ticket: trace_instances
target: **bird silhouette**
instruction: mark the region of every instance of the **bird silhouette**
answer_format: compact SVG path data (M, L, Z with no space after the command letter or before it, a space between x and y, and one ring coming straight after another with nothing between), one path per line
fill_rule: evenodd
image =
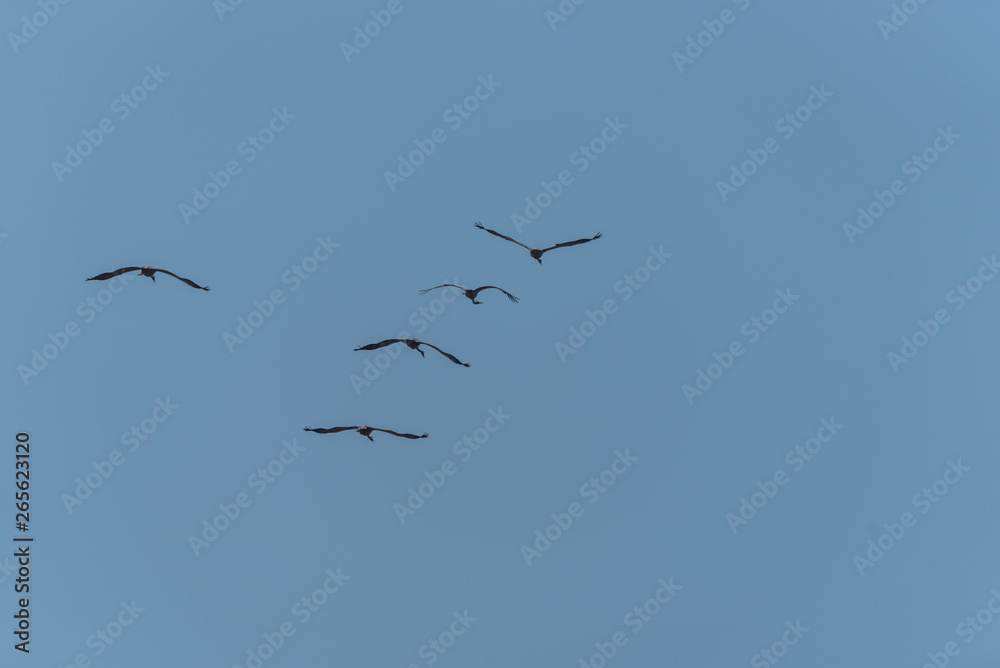
M574 241L562 243L543 249L532 248L512 238L490 229L484 227L480 222L476 222L475 226L488 232L496 236L519 245L528 250L532 258L542 264L542 256L549 251L560 248L568 247L589 242L598 239L602 237L602 233L597 233L594 237L590 238L579 239Z
M427 289L420 290L418 294L422 295L432 290L444 287L454 287L463 291L465 296L471 300L473 304L481 304L482 302L476 301L477 294L486 289L496 289L502 292L514 303L519 302L518 298L503 289L496 286L483 286L474 290L465 288L455 284L443 284Z
M471 364L463 363L454 356L429 343L413 338L407 339L389 339L376 343L371 344L353 349L356 351L370 351L398 343L403 343L413 350L415 350L425 357L424 352L418 347L421 345L426 345L436 350L453 362L468 368Z
M321 434L336 433L349 430L355 430L363 436L367 437L370 441L375 442L371 435L372 431L382 431L400 437L411 439L416 439L427 438L429 434L425 432L423 435L419 436L413 434L403 433L399 433L386 429L374 428L366 425L364 426L351 426L328 428L304 428L305 431L310 431Z
M179 276L165 269L160 269L149 266L143 267L125 267L112 272L103 273L86 279L87 281L96 280L108 280L122 274L134 271L139 271L142 276L150 277L155 283L155 275L157 271L172 276L194 288L209 291L210 287L203 287L188 279Z

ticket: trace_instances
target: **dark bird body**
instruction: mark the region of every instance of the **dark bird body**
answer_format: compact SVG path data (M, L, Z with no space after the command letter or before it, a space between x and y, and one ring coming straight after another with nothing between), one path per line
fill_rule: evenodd
M549 251L560 248L568 247L585 243L601 238L602 233L597 233L594 237L590 238L579 239L574 241L562 243L543 249L532 248L512 238L490 229L484 227L481 223L477 222L475 226L488 232L496 236L519 245L528 250L532 258L536 259L542 265L542 258L543 254Z
M160 272L172 276L194 288L200 289L206 291L211 289L207 287L203 287L188 279L176 275L169 271L148 266L142 267L125 267L112 272L103 273L86 279L87 281L96 280L107 280L128 272L135 271L139 271L142 276L150 277L155 283L155 273Z
M411 439L419 439L428 437L428 433L418 436L413 434L403 433L399 433L386 429L374 428L366 425L364 426L350 426L330 428L304 428L304 430L322 434L335 433L350 430L355 430L363 436L367 437L370 441L375 442L371 435L372 431L382 431L400 437Z
M436 350L453 362L468 368L471 364L463 363L454 356L440 349L433 345L414 338L407 339L390 339L353 349L356 351L360 351L364 350L369 351L374 350L398 343L403 343L413 350L415 350L425 357L424 352L418 347L421 345L426 345Z
M483 303L476 300L477 295L482 291L486 289L496 289L502 292L514 303L519 302L518 298L503 289L496 286L483 286L474 290L465 288L461 286L453 284L443 284L432 288L420 290L418 294L422 295L432 290L444 287L454 287L463 291L465 296L471 300L474 305Z

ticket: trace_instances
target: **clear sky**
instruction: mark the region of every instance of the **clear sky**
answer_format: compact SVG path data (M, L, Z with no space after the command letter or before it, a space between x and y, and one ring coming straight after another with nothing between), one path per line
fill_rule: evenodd
M996 436L1000 270L996 211L998 8L993 2L717 2L302 2L24 2L2 9L4 104L0 260L4 291L0 482L6 534L30 536L30 655L14 650L15 558L0 559L0 610L8 620L2 666L306 666L918 666L995 667L1000 646ZM15 434L30 433L30 529L15 530ZM86 283L86 277L137 264L165 268L212 289L203 293L166 276ZM428 348L425 358L402 346L361 353L352 348L398 336L418 336L472 365L464 369ZM430 436L422 440L303 432L303 427L366 425ZM599 240L532 260L526 250L475 228L474 221L538 248L604 233ZM477 305L431 285L502 286L521 302L487 289Z

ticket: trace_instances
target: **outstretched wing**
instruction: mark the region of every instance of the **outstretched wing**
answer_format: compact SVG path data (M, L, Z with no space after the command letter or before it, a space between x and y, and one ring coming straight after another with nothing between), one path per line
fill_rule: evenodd
M456 287L464 292L465 288L461 286L453 284L444 284L427 289L419 290L418 294L422 295L432 290L444 287Z
M454 356L431 344L424 342L420 342L420 345L426 345L436 350L450 360L455 363L466 367L470 367L470 364L464 363L459 360Z
M358 351L367 350L367 351L374 350L390 345L403 342L403 339L389 339L376 343L370 344L354 349L354 351Z
M496 286L484 286L477 289L476 291L477 295L480 291L487 289L495 289L499 290L505 294L513 303L518 303L519 299L505 290Z
M598 239L602 237L602 233L599 232L598 234L591 238L586 238L577 240L570 242L561 243L545 249L543 249L542 253L555 249L559 248L572 246L585 243Z
M86 279L87 281L96 280L108 280L112 278L128 272L140 270L142 267L125 267L112 272L107 272Z
M491 229L485 228L480 222L476 222L475 225L477 228L482 229L492 234L501 238L517 244L529 250L533 250L531 248L520 242L512 238L499 233Z
M349 430L354 430L358 428L357 426L344 426L346 427L324 428L304 428L305 431L310 431L321 434L336 433Z
M211 289L207 287L203 287L188 279L179 276L167 270L161 269L157 269L156 271L164 273L178 279L192 287L206 291Z
M426 438L430 434L426 433L420 436L415 435L406 433L398 433L388 429L372 428L374 432L375 431L380 431L384 432L400 437L411 439L415 439Z

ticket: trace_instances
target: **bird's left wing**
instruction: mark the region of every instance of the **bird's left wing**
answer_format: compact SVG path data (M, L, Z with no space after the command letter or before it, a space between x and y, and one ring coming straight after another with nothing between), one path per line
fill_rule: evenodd
M142 267L125 267L112 272L107 272L86 279L87 281L94 280L107 280L128 272L140 270Z
M358 351L365 350L369 351L397 343L403 342L403 339L389 339L376 343L370 344L354 349L354 351Z
M304 428L304 430L322 434L335 433L355 429L358 427L354 426L348 426L346 427L324 428Z
M463 291L466 289L460 286L453 284L444 284L430 288L418 291L418 294L422 295L432 290L437 289L443 287L454 287L459 289Z
M512 238L507 236L488 228L486 228L480 223L478 222L474 224L478 228L486 231L492 234L501 238L517 244L529 250L533 250L524 244Z

